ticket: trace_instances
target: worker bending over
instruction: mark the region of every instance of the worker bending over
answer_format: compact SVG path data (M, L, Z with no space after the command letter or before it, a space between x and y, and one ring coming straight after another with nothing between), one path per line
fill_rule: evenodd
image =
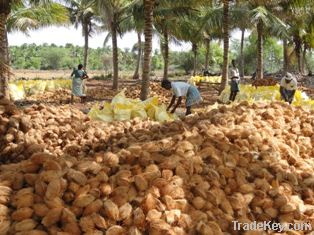
M292 74L288 73L281 79L280 86L280 92L282 100L289 103L290 104L293 102L294 96L297 89L297 81L295 77Z
M186 115L192 114L191 113L191 106L201 102L202 100L200 93L196 87L187 83L183 82L171 82L168 80L163 80L161 85L164 89L171 90L172 90L173 96L169 106L168 106L167 110L168 112L171 108L173 104L174 105L173 110L172 108L171 113L174 113L177 107L181 104L182 98L182 97L186 97ZM176 98L178 98L178 100L176 104L175 103Z

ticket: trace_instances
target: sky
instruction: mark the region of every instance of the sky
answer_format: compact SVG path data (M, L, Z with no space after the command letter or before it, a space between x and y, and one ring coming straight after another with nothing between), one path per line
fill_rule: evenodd
M59 46L68 43L75 45L84 46L84 39L80 28L76 29L72 26L68 27L59 27L53 26L35 31L30 31L28 36L20 32L9 33L8 37L10 46L17 46L21 45L25 43L34 43L38 45L45 43L51 44L53 43ZM118 38L118 47L122 49L127 48L131 49L137 41L137 37L136 33L126 33L123 38ZM102 47L104 40L106 36L106 33L99 33L90 38L89 47L93 48ZM187 51L191 49L191 45L188 43L182 43L182 45L180 46L173 44L170 45L171 50L176 51ZM153 49L159 49L159 42L157 37L154 37L153 42ZM232 33L232 38L240 39L241 35L240 31L236 31ZM142 40L144 41L144 36L142 36ZM110 41L107 45L111 45Z

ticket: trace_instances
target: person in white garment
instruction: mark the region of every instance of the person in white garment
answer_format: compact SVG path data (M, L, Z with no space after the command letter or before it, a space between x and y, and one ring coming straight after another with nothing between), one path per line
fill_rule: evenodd
M229 70L230 88L230 92L229 101L235 101L235 99L237 95L240 90L239 88L240 78L239 71L237 67L236 68L236 64L235 60L232 60L232 66Z
M171 82L168 80L163 80L161 85L164 89L171 90L172 90L173 96L171 101L167 109L168 112L174 104L173 110L172 108L171 113L174 113L177 107L181 104L182 98L182 97L186 97L186 115L192 114L191 113L191 109L192 105L196 104L202 101L202 99L200 93L196 87L187 83L183 82ZM176 98L178 98L178 100L176 104L175 103Z
M289 103L290 104L293 102L294 96L297 89L297 81L295 77L292 74L288 73L281 79L280 86L280 92L282 100Z

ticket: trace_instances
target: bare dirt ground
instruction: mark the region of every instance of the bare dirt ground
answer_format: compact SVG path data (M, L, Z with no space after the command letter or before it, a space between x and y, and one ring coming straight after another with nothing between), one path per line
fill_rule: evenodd
M47 79L66 78L70 78L70 76L72 72L72 70L51 70L47 71L39 70L14 70L12 71L13 75L13 79L22 79L20 78L29 79L36 79L38 78L43 79ZM108 72L103 70L96 70L94 71L92 70L88 72L91 77L96 76L104 75L108 74Z
M12 79L51 79L66 78L70 78L72 71L71 69L67 70L12 70ZM88 76L92 78L96 76L105 76L109 75L112 71L102 70L87 70ZM128 79L132 78L133 74L133 71L119 71L119 76L123 79ZM160 77L162 76L162 71L156 71L153 73L155 78Z

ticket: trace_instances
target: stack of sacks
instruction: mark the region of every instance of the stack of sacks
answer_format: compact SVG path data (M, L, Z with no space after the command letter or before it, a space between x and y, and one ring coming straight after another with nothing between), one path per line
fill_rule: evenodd
M71 89L72 83L70 79L58 79L54 80L39 80L19 81L13 82L9 84L10 94L12 99L14 100L18 100L23 99L27 96L39 94L45 93L43 92L48 91L53 91L61 89Z
M174 120L176 117L170 114L166 111L166 106L164 105L158 106L158 97L153 97L143 101L136 99L130 99L125 97L125 89L124 89L112 99L111 103L104 103L102 106L102 110L98 103L93 106L90 111L88 115L92 120L98 120L106 122L119 121L123 121L130 120L134 118L138 118L142 120L149 118L149 119L161 122Z
M221 83L221 81L222 77L220 76L192 76L189 80L188 82L193 85L196 85L201 82L216 83Z
M244 101L254 102L259 101L271 102L272 101L277 101L281 100L280 92L279 89L280 89L279 85L271 86L264 86L254 87L250 85L240 85L240 91L237 96L236 99L237 102ZM314 107L314 100L310 100L306 93L299 90L297 90L292 104L296 106L301 106L306 108L313 109ZM223 103L227 103L229 101L230 91L230 87L228 86L221 94L219 98L219 100L223 102Z

